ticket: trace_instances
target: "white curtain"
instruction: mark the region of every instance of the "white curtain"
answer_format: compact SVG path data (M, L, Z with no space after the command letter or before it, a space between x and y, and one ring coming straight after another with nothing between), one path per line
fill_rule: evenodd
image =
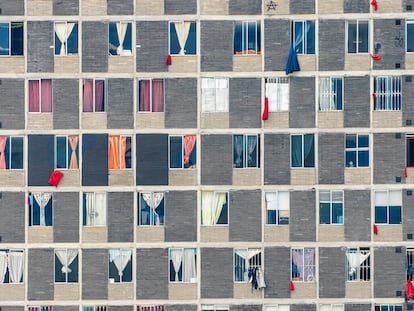
M336 110L335 99L334 87L332 78L328 77L321 77L319 80L319 109L322 111L329 111Z
M219 78L221 79L216 79L216 111L219 112L228 112L229 110L229 96L228 79L224 78Z
M171 249L170 252L170 254L173 265L175 272L175 281L179 281L179 270L182 262L183 254L183 250L181 249Z
M348 261L349 269L349 274L351 275L356 272L356 271L365 260L370 256L370 252L364 253L362 253L359 251L355 252L350 252L346 254L346 256Z
M86 199L86 226L101 226L106 224L106 193L85 193Z
M220 217L223 205L226 203L226 193L219 193L204 191L206 192L202 192L202 223L205 225L212 225L216 224Z
M184 55L185 53L185 46L188 36L191 24L191 22L175 22L174 24L176 31L178 40L181 48L179 53L180 55Z
M9 252L8 257L10 281L10 283L20 283L21 278L22 278L24 266L24 256L23 252Z
M237 255L245 260L246 268L246 270L248 270L250 266L249 265L249 260L258 254L262 252L261 251L260 249L236 249L235 251L236 255Z
M229 98L228 79L224 78L203 78L201 82L202 94L202 112L228 112L229 102L228 104Z
M66 46L67 40L71 33L75 25L75 23L56 23L55 26L55 30L56 34L60 41L61 42L60 55L66 55L66 51L65 46Z
M155 211L162 201L164 197L164 193L160 192L156 192L152 193L142 193L142 196L144 200L147 204L152 210L155 214L156 218L155 221L155 225L160 225L160 223L159 214Z
M289 109L289 84L287 80L277 79L270 79L265 85L265 94L269 101L269 112L288 111Z
M55 252L57 257L62 265L61 271L63 272L61 273L70 273L72 272L70 268L69 267L71 264L75 259L78 254L78 250L74 249L69 249L67 250L56 250Z
M109 257L110 255L110 261L114 262L119 274L120 280L122 280L123 272L123 271L130 260L132 255L131 250L123 249L125 250L119 249L111 249L110 252Z
M184 249L184 262L183 277L183 281L186 282L195 282L196 276L197 278L196 271L196 266L194 249Z
M119 45L117 48L117 55L123 55L123 45L125 38L126 33L127 31L128 23L117 22L116 25L117 34L119 43Z
M41 192L35 192L37 193L33 193L33 195L36 201L40 208L40 226L45 226L45 208L51 198L52 194L51 193Z
M7 268L7 253L3 251L1 251L0 254L0 284L4 282L4 280Z

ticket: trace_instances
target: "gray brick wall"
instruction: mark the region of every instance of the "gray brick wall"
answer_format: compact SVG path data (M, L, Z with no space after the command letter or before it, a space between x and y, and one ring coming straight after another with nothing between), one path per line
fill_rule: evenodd
M0 108L0 121L2 124L2 129L24 129L25 125L25 113L24 115L25 107L24 80L22 79L6 79L2 78L0 86L0 95L1 99Z
M370 122L369 118L370 114L370 108L369 104L370 100L370 82L368 76L361 77L344 77L344 127L370 127Z
M410 189L403 190L402 196L403 198L402 216L403 232L403 240L409 241L414 239L414 209L412 208L414 205L414 199L413 190L411 189ZM413 237L410 239L408 239L407 234L412 234ZM411 195L408 195L409 191L411 191Z
M319 184L344 184L344 143L344 133L318 133L318 156L319 168L318 170L319 174L318 176Z
M229 248L201 248L201 298L233 298L233 249ZM220 273L212 273L212 271L216 271L219 268Z
M290 31L291 27L291 21L286 19L264 19L264 46L265 54L264 56L265 60L264 65L266 71L280 71L285 70L291 43L291 35Z
M166 305L165 307L165 311L197 311L197 305L191 304L175 304L173 305Z
M79 193L75 192L54 192L53 195L53 227L54 241L56 243L60 243L79 242Z
M290 184L290 134L265 134L264 137L264 184Z
M229 309L231 311L260 311L262 310L262 306L260 305L249 305L245 304L247 305L231 305Z
M405 12L409 12L413 10L414 10L414 0L403 0L402 4L403 6L403 11ZM411 10L408 10L410 9L406 7L408 6L411 6Z
M75 79L53 79L53 125L54 129L79 129L79 80Z
M82 72L108 72L108 24L103 22L88 21L82 23Z
M314 304L294 304L290 306L290 311L316 311L316 305Z
M370 240L371 230L371 223L370 221L371 217L370 190L344 190L344 232L346 241L366 241Z
M261 128L261 80L258 78L231 78L229 81L229 119L231 128Z
M316 227L315 223L316 215L316 203L315 191L291 191L290 194L290 241L316 241Z
M0 0L0 7L2 11L2 15L24 15L24 11L25 5L24 6L25 1L23 0L16 0L12 1L8 0Z
M28 289L27 298L30 300L54 300L54 253L53 249L28 249L28 267L31 267L28 270Z
M79 307L77 306L53 306L53 310L56 311L78 311Z
M229 195L229 237L230 241L261 241L261 194L260 190L242 190L240 191L231 191Z
M159 248L143 248L137 249L136 276L136 299L168 299L168 250Z
M407 126L411 127L414 126L414 102L409 99L414 98L414 76L404 75L406 76L402 76L402 126ZM407 120L408 120L412 123L410 124L406 124Z
M133 192L108 192L108 242L133 242Z
M133 0L107 0L107 14L110 15L133 15L134 13L134 4Z
M27 72L54 72L54 49L49 47L54 45L53 39L54 37L53 22L49 21L27 21L27 50L31 52L27 54Z
M345 56L345 25L344 20L330 20L320 19L319 22L319 70L344 70ZM336 31L332 31L333 28Z
M83 249L82 254L82 299L108 299L108 268L109 264L108 262L109 258L107 249Z
M50 176L54 169L54 135L28 135L28 158L27 162L28 170L28 186L50 186L48 182Z
M82 186L104 186L108 185L108 134L82 134Z
M197 12L197 0L164 0L164 14L167 15L171 15L190 14L196 14Z
M260 0L229 0L229 14L232 15L246 15L250 14L253 15L257 15L261 14L262 8L262 1Z
M170 191L165 194L165 203L166 207L165 218L165 241L197 241L197 195L196 191Z
M315 12L315 0L290 0L290 14L314 14Z
M323 247L319 249L319 298L345 298L345 252L339 248L327 248Z
M345 304L345 311L371 311L371 305L369 304Z
M344 13L368 13L370 10L370 6L369 1L359 0L343 0Z
M289 128L311 128L315 127L315 77L290 77L290 98L289 107L290 111L289 116Z
M118 128L125 128L132 129L134 125L133 97L134 81L133 79L121 78L115 78L111 79L108 79L108 92L107 121L107 126L109 129Z
M2 311L24 311L24 307L22 306L1 306Z
M79 0L53 0L53 15L79 15Z
M24 208L25 204L25 192L1 192L0 205L0 230L1 242L6 243L24 243L25 239L25 212Z
M134 306L130 305L131 306L109 306L109 311L132 311L134 310Z
M291 269L290 254L290 248L284 247L266 247L264 251L264 274L266 285L264 293L264 298L290 298L290 292L288 284L289 284L291 275L290 274Z

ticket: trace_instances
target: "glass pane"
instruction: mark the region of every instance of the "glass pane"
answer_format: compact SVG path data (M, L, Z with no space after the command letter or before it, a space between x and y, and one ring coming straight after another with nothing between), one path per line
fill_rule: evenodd
M329 224L331 223L330 218L330 204L328 203L320 203L320 224Z
M389 209L389 224L401 224L401 206L390 206Z
M347 151L346 154L346 167L357 167L356 156L356 151Z
M248 46L247 44L248 49L247 54L254 53L257 51L257 39L256 22L249 22L248 25Z
M11 169L23 169L23 138L21 137L13 137L11 143Z
M289 224L289 211L287 210L280 210L278 211L279 217L278 223L281 225L285 225Z
M75 259L73 261L69 266L69 268L71 271L72 272L68 273L68 282L71 283L77 283L78 281L78 254Z
M217 219L217 224L228 224L228 207L227 200L226 198L226 202L227 203L223 204L221 212L218 221Z
M306 40L307 47L306 54L314 54L315 52L315 25L313 21L307 21L306 24L307 33L306 37L307 41Z
M151 214L150 213L150 208L143 198L142 199L142 194L140 194L140 200L139 204L140 209L139 222L140 225L150 225Z
M9 23L0 23L0 55L10 55L10 28Z
M276 224L276 210L267 210L267 224Z
M300 135L292 135L291 138L291 166L294 167L302 167L302 136Z
M132 168L132 158L131 141L131 137L127 136L129 137L126 137L126 141L125 156L125 162L126 168Z
M337 224L342 224L343 222L343 204L341 203L333 203L332 206L332 223Z
M304 135L304 167L313 167L315 166L314 143L314 135L312 134L308 134Z
M342 100L343 96L342 91L342 79L336 78L334 80L334 85L336 92L335 98L336 108L338 110L342 110Z
M369 165L369 151L358 151L358 167L368 167Z
M55 31L54 41L55 49L54 51L55 55L60 55L60 52L62 44L57 35Z
M407 41L407 52L414 52L414 23L407 23L407 37L406 35Z
M356 148L356 135L346 135L346 148Z
M139 98L138 96L139 104L139 111L144 112L149 112L151 109L150 102L151 104L151 81L149 80L139 80L138 84L139 92Z
M132 24L130 23L127 24L127 29L124 40L123 45L123 50L124 48L123 55L132 55Z
M117 55L117 49L119 45L118 34L117 35L116 23L110 23L109 26L109 53L112 55Z
M369 147L369 136L367 135L358 135L358 146L359 148L364 147Z
M181 49L178 39L177 32L176 33L175 23L170 23L170 54L179 54Z
M11 23L11 55L23 55L23 23Z
M358 53L367 53L368 51L368 22L359 22L358 33Z
M182 137L180 136L171 136L170 139L170 168L182 168L183 161L182 156Z
M293 38L296 52L302 54L303 52L303 22L295 22L294 25L294 38Z
M387 207L385 206L375 206L375 223L380 224L386 224L387 222Z
M247 154L248 160L247 158L248 167L257 167L257 136L248 136L247 139Z
M67 141L66 137L58 136L56 139L56 168L67 168Z
M235 22L234 35L234 54L241 54L242 50L242 22Z
M357 39L356 32L357 27L355 23L351 22L349 22L348 25L348 53L356 53L356 43Z
M66 282L66 273L63 273L62 270L63 266L57 256L55 254L55 282Z
M78 24L76 23L73 28L71 33L68 39L67 40L67 53L70 54L78 54Z
M233 142L233 164L235 168L240 168L244 167L244 156L245 144L245 140L243 135L234 135Z
M189 32L185 46L185 54L188 55L195 55L196 53L196 23L192 22L190 28Z

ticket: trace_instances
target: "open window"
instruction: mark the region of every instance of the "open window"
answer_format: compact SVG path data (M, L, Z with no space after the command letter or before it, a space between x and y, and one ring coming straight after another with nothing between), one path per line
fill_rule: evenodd
M132 56L132 22L127 22L121 21L119 22L109 22L109 55L116 56Z
M197 253L195 248L169 248L169 282L197 283L197 274L196 261Z
M12 170L23 169L23 137L15 136L0 136L0 170Z
M368 38L369 34L368 25L368 20L348 20L346 29L347 43L347 53L353 54L368 53L368 49L369 43Z
M163 192L140 192L139 195L139 226L163 226L165 219L165 197Z
M119 283L132 282L132 249L109 249L109 283Z
M259 145L260 147L259 135L233 135L233 168L259 168Z
M100 192L83 192L83 225L92 227L97 226L106 226L107 222L107 197L106 193Z
M315 248L291 248L291 280L293 281L308 282L312 282L316 281L315 274Z
M53 226L53 202L52 193L46 192L31 192L28 197L29 211L29 226Z
M79 266L78 253L79 253L78 249L55 249L55 283L78 283L78 276Z
M201 196L201 201L202 225L228 225L228 192L206 191L202 191Z
M0 22L0 56L22 56L24 51L23 45L24 31L24 22Z
M55 38L54 51L55 55L64 56L70 55L74 55L78 54L78 23L70 22L55 22Z
M179 169L196 168L196 135L182 135L176 136L171 135L169 138L169 155L170 153L169 162L169 167L172 169Z
M201 78L201 88L202 102L201 106L202 108L202 112L229 112L229 82L228 78Z
M132 138L128 135L109 135L108 140L108 169L113 170L117 170L132 169L132 163L131 154L132 156L131 147L131 142Z
M169 24L169 54L174 55L195 55L197 47L196 46L196 22L192 21L171 21Z
M252 55L261 54L261 26L260 22L254 21L236 21L234 25L234 55Z
M351 248L347 249L346 254L346 269L347 281L369 281L371 274L371 266L370 249L361 247L359 248Z
M291 136L291 167L300 168L315 168L315 153L314 138L314 134L295 134Z
M319 77L319 111L339 111L343 109L343 79L338 77Z
M60 169L78 169L78 155L79 157L78 145L79 137L76 135L55 135L55 168Z
M38 113L45 113L52 112L52 79L37 79L35 80L29 80L29 112Z
M265 93L269 103L269 112L276 112L289 111L289 96L290 98L289 91L290 89L289 78L285 77L277 77L273 78L265 78Z
M375 191L375 224L401 224L402 218L401 214L402 206L402 190L381 190L379 191Z
M402 87L401 76L378 76L374 78L374 109L377 111L400 111L402 104Z
M104 112L106 109L106 95L105 80L99 79L87 79L83 81L83 112Z
M241 282L248 283L252 273L258 269L262 270L262 249L244 248L234 250L234 282Z
M13 284L23 283L24 259L24 254L23 250L9 249L0 249L0 284Z
M274 192L265 192L266 209L267 213L266 214L267 218L266 219L266 224L273 225L289 225L290 196L289 191L276 191Z
M164 79L138 79L138 112L164 112Z
M344 194L342 190L335 191L333 190L322 190L319 192L320 210L320 224L343 224L343 214Z
M309 20L304 20L300 21L293 21L293 34L292 41L294 49L297 54L315 54L315 21Z
M359 167L369 167L369 135L363 134L365 135L359 134L346 134L346 167L350 168Z

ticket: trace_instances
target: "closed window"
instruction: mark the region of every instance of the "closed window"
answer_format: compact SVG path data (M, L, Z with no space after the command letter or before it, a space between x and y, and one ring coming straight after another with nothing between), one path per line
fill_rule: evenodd
M380 76L374 78L374 109L378 111L397 111L401 110L402 102L401 76Z
M401 224L402 196L402 190L384 190L382 191L375 191L375 224Z
M225 305L202 305L201 308L202 311L229 311L229 306Z
M321 304L319 310L322 311L344 311L345 309L343 304Z
M343 224L343 208L344 196L343 191L339 190L339 191L330 190L326 191L322 189L319 193L320 207L320 224Z
M55 55L65 56L68 55L74 55L78 54L78 23L70 22L55 22L55 40L54 51Z
M163 305L139 305L138 307L137 305L136 311L164 311L165 309Z
M29 112L35 112L39 113L52 112L52 80L48 79L38 79L34 80L29 80Z
M106 218L107 210L107 198L106 193L94 192L83 192L83 226L105 226L107 222L107 216Z
M53 311L53 306L29 306L28 309L30 311Z
M29 211L29 226L52 226L53 218L53 202L52 193L46 192L31 192L28 197Z
M24 259L24 254L23 250L7 249L0 249L0 284L4 284L23 283Z
M56 147L55 156L55 168L60 169L78 169L78 143L79 137L76 135L69 135L71 136L63 135L56 135L55 138L55 149Z
M83 311L107 311L108 309L108 307L103 305L96 305L92 306L84 306L82 307Z
M290 195L288 191L278 191L274 192L265 192L265 196L267 215L266 223L273 225L285 225L289 224Z
M297 54L315 54L315 22L309 20L305 21L293 21L293 45Z
M375 311L403 311L403 305L387 304L382 304L378 305L375 305Z
M330 77L319 77L319 111L335 111L343 109L343 82L342 78Z
M138 112L164 112L164 79L139 79L138 82Z
M369 248L364 248L349 248L346 253L346 269L347 281L369 281L371 273L370 268L371 263L370 262L370 252Z
M175 55L195 55L197 50L196 45L196 23L189 21L175 21L169 23L169 50L170 54Z
M108 169L113 170L127 169L131 169L132 165L131 156L131 136L119 135L109 135L108 140Z
M350 168L359 167L369 167L369 136L360 134L346 134L346 167Z
M227 78L201 78L202 112L229 112L229 82Z
M265 93L269 103L269 112L274 112L289 111L289 89L290 91L289 82L289 78L281 77L275 78L266 78L265 83Z
M407 248L406 251L406 279L409 280L413 281L414 279L414 248Z
M83 112L104 112L106 108L106 97L105 80L97 79L92 80L83 80Z
M119 283L132 282L132 249L109 249L109 282L112 283Z
M406 52L411 53L409 52L414 52L414 21L410 20L408 21L406 21L406 37L405 35L406 41Z
M264 311L290 311L290 306L286 304L278 304L276 305L265 305L264 307Z
M78 259L78 249L55 249L55 283L78 283L78 270L79 266Z
M260 144L258 135L233 135L233 168L259 168L259 146Z
M197 253L195 248L169 248L169 282L193 283L197 283L197 274L196 261Z
M353 20L351 21L347 21L347 53L355 54L364 53L368 53L368 32L369 34L368 27L368 21L362 20Z
M196 135L187 135L183 136L169 136L169 152L170 156L169 159L170 165L168 166L172 169L181 169L196 168Z
M109 55L116 56L132 56L132 23L128 22L109 22Z
M234 282L249 282L250 277L249 274L251 275L254 269L262 269L262 253L261 249L255 249L241 248L234 250Z
M23 137L15 136L0 136L0 170L10 170L23 169Z
M24 51L23 47L24 33L23 28L24 30L23 22L0 22L0 56L19 56L23 55L23 51Z
M291 135L291 167L302 168L311 168L315 167L315 153L314 138L314 134L300 134L298 135Z
M315 282L315 249L311 248L293 248L291 251L291 278L293 281L310 282Z
M139 195L139 226L163 226L165 219L165 196L163 192L140 192Z
M414 135L412 134L410 134L406 136L406 166L414 166ZM1 142L1 138L0 136L0 140ZM1 147L1 143L0 145Z
M252 55L261 54L261 27L260 22L252 21L245 21L241 22L235 22L234 29L234 55Z
M202 224L205 225L228 225L228 193L226 192L206 191L202 191L201 196L201 202Z

